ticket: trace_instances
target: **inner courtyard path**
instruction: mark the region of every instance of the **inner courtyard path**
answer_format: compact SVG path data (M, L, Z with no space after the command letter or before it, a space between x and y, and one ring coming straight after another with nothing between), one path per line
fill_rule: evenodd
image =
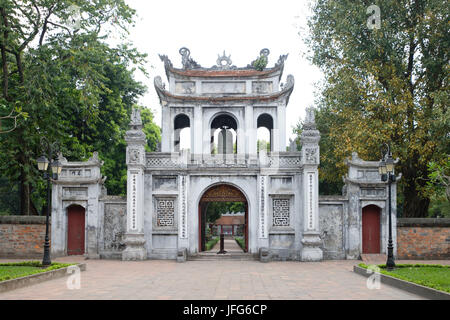
M242 253L243 251L234 238L225 238L224 241L224 250L228 252L226 253ZM210 252L214 252L216 253L220 251L220 239L215 245L210 251Z
M189 261L184 263L162 260L132 261L128 262L113 260L86 260L82 257L71 257L58 258L54 261L75 262L87 262L87 271L81 272L81 288L69 290L66 285L68 277L56 279L0 294L0 300L13 299L175 299L197 300L210 299L243 299L247 300L258 299L422 299L420 297L392 287L382 284L380 289L369 290L366 285L366 278L352 272L353 266L361 261L329 261L313 263L295 262L277 262L261 263L257 261ZM449 261L433 261L437 263L449 263Z

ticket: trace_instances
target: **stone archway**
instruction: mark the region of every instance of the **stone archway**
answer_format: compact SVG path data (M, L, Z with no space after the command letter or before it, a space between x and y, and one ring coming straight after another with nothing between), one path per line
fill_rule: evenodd
M201 198L198 205L199 211L199 232L198 236L199 240L199 251L205 251L205 236L206 210L208 203L215 202L243 202L245 206L245 223L244 227L245 245L245 252L248 252L248 220L248 202L246 197L238 188L228 184L218 184L208 188Z

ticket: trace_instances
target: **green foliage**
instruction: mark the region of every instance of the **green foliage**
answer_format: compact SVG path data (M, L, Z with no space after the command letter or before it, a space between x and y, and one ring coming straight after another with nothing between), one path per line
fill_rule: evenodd
M323 109L315 112L315 119L317 128L320 132L321 138L319 143L320 149L319 184L319 193L322 195L341 195L343 184L342 175L346 173L341 170L336 170L336 165L339 161L338 157L335 155L333 142L330 137L330 127L333 123L334 115L330 112ZM303 130L303 122L299 121L293 131L297 136L297 141L300 141L301 134ZM301 151L301 145L298 145L298 151Z
M206 242L206 251L208 251L212 249L217 243L219 241L219 237L216 237Z
M430 181L428 182L428 186L434 189L435 193L439 195L445 195L447 201L450 201L450 155L447 155L447 159L442 159L442 164L435 162L431 162L428 164L429 174Z
M253 66L256 70L261 71L263 71L266 66L267 66L268 62L267 56L261 55L253 62Z
M385 142L390 143L394 158L400 158L395 170L403 175L399 185L399 192L403 194L403 217L422 217L427 215L430 195L427 185L430 162L440 162L450 154L450 142L447 135L450 130L450 115L448 111L448 78L450 67L448 60L449 39L448 34L449 7L441 0L411 1L388 0L378 3L382 12L380 29L368 29L367 22L369 16L366 11L369 4L362 1L344 1L317 0L313 8L313 14L309 20L310 36L306 41L313 52L311 59L324 73L324 82L319 85L320 95L317 102L319 111L316 118L322 130L321 153L321 176L336 185L346 172L344 161L355 150L363 160L376 160L381 159L380 146Z
M395 269L391 271L386 271L386 265L377 265L380 269L380 273L398 278L402 280L408 281L439 290L443 291L450 292L450 266L445 265L427 264L404 264L396 265ZM360 267L367 269L369 267L364 264L359 264Z
M446 199L441 199L432 199L430 203L429 212L429 217L432 218L440 217L443 218L450 218L450 202Z
M241 237L235 237L235 240L241 248L243 250L245 250L245 239Z
M258 140L257 143L257 152L259 153L260 150L267 150L265 151L270 152L271 148L270 146L270 142L268 142L264 140Z
M60 263L52 263L49 267L43 268L42 263L38 261L22 261L24 262L4 263L0 263L0 282L3 281L31 275L67 267L74 264Z
M0 135L0 176L8 178L10 185L19 182L20 201L22 214L38 214L39 206L45 203L45 185L36 167L36 159L43 151L40 145L40 138L45 135L49 141L60 141L62 154L69 160L86 160L97 150L101 159L105 162L102 173L107 176L106 186L111 194L125 194L125 148L124 135L128 125L132 107L146 90L142 84L134 80L133 73L135 67L142 70L146 57L126 42L127 28L133 23L135 12L121 0L80 1L32 0L2 1L0 25L3 31L0 35L0 46L6 50L2 60L4 68L0 70L0 74L3 79L0 105L5 105L7 110L19 109L28 116L18 121L16 130ZM149 140L149 149L155 148L158 131L152 122L151 111L144 113L145 130ZM76 30L64 26L65 22L73 18L71 8L73 4L79 6L83 16ZM107 36L112 32L125 41L114 48L106 43Z
M218 219L220 218L222 214L227 213L234 213L245 212L245 204L242 202L210 202L208 205L206 213L206 221L209 222L213 223Z

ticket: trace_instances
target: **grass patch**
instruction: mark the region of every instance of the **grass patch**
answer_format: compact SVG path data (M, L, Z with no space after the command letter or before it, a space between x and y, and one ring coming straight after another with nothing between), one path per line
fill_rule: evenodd
M206 251L208 251L212 249L219 240L219 237L214 237L216 238L213 238L206 243Z
M378 265L380 269L380 273L411 282L438 290L450 293L450 266L433 264L404 264L396 265L395 269L391 271L386 271L386 264ZM366 269L369 266L360 262L359 266Z
M244 238L238 237L236 237L235 240L241 248L241 249L245 251L245 242Z
M0 263L0 282L2 281L9 280L22 277L27 276L34 274L45 272L62 268L67 267L74 264L60 263L53 263L49 266L45 268L42 266L41 262L37 261L24 261L22 262Z

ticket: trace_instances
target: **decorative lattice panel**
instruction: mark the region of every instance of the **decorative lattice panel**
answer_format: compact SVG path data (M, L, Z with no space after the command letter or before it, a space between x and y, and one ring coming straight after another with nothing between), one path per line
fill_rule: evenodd
M177 159L173 159L169 157L167 158L148 158L147 161L147 167L178 167L179 165Z
M290 224L290 200L288 199L274 199L273 202L273 226L289 226Z
M271 156L269 159L269 167L288 168L293 168L300 167L301 163L301 158L299 157L289 157L275 156Z
M174 226L174 200L163 200L159 199L158 201L157 199L157 226L162 227L170 227Z

